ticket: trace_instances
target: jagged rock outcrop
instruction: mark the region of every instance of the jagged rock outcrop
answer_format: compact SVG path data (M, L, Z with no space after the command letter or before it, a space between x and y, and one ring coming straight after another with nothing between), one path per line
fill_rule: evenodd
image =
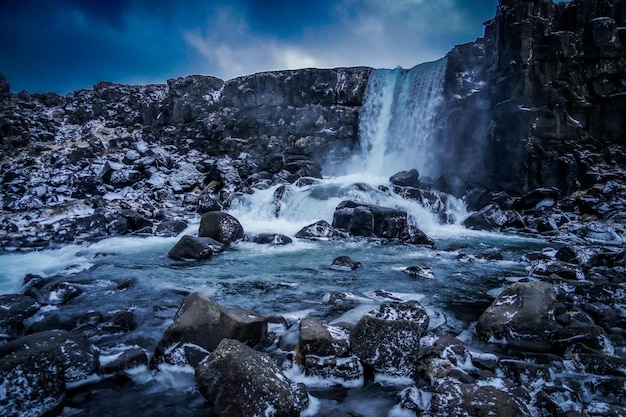
M326 70L311 69L260 73L225 81L213 77L196 75L168 81L167 85L132 86L101 82L91 90L80 90L63 97L53 93L44 94L12 93L4 77L0 79L0 208L10 214L0 227L2 247L39 247L54 242L75 241L136 232L117 213L124 209L133 209L154 224L164 217L179 218L188 213L226 209L239 195L271 184L293 182L302 176L320 177L322 164L332 165L350 156L358 144L358 115L370 72L370 68L339 68ZM65 214L83 225L77 230L65 219L43 227L27 219L27 212L37 212L37 217ZM94 209L106 209L112 214L93 223Z
M485 23L485 36L472 43L457 46L448 54L445 86L446 104L441 142L447 147L449 158L447 165L462 177L496 189L522 194L526 190L542 186L557 187L563 196L620 175L626 163L624 128L626 117L626 95L624 59L626 55L626 3L622 0L577 0L555 3L550 0L500 0L495 18Z

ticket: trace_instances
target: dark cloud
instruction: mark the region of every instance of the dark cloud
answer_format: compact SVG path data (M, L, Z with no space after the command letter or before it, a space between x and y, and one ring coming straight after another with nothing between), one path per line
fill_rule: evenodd
M77 0L40 1L30 0L1 0L0 5L0 72L6 76L14 91L25 89L32 92L55 91L65 93L81 88L89 88L100 80L128 83L164 82L169 78L198 73L228 78L260 71L288 68L365 65L377 67L412 66L420 62L441 58L454 44L470 41L482 34L482 21L493 17L497 0L466 1L462 0L324 0L314 1L272 0L219 0L203 2L130 0L89 1Z

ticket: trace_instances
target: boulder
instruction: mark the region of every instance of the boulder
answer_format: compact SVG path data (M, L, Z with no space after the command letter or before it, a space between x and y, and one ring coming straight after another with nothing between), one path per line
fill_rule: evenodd
M532 190L523 195L521 198L514 203L514 208L517 210L526 210L549 206L554 206L559 196L559 191L557 188L549 187L543 187Z
M184 364L194 362L197 358L196 354L198 350L208 353L216 349L222 339L236 339L242 342L253 346L261 342L267 334L267 323L264 317L253 311L243 310L227 309L217 303L198 293L194 293L186 298L176 314L174 321L168 328L157 347L151 364L156 367L159 363Z
M326 239L338 236L336 229L330 224L326 220L321 220L317 222L310 225L306 226L296 233L295 237L302 239L315 239L324 238Z
M209 237L221 243L228 245L245 238L243 227L235 217L227 213L218 211L212 211L202 215L198 236L201 237Z
M407 225L406 227L400 236L402 242L408 245L415 245L426 246L434 249L436 246L434 239L427 235L427 234L417 227L412 225Z
M314 319L304 317L299 326L299 338L297 347L298 359L304 370L305 374L323 378L338 382L351 381L363 377L363 369L358 358L349 353L349 333L341 327L324 324Z
M40 306L36 299L23 294L4 294L0 296L0 338L15 338L21 335L24 329L24 320L31 316L39 310Z
M419 172L415 169L411 169L410 171L402 171L395 174L388 179L393 185L400 186L407 186L417 188L420 186L419 176Z
M447 335L443 335L436 338L424 338L421 344L420 359L424 376L433 383L447 376L456 371L461 372L471 366L472 360L469 352L461 341L454 337Z
M423 306L417 300L401 303L383 304L378 312L374 315L365 315L357 323L351 332L350 340L353 353L358 356L364 366L376 372L393 376L413 377L417 369L420 340L427 329L429 324L429 318Z
M22 354L22 352L27 351L32 354L31 358L48 355L50 353L55 355L59 353L66 382L74 382L83 380L93 374L98 370L99 364L98 358L100 353L84 339L66 330L51 330L36 333L16 339L0 347L0 357L2 358L11 355L17 356Z
M8 354L0 359L0 416L34 416L57 415L63 408L66 392L65 366L61 351L57 349L38 350L21 349Z
M556 304L556 293L553 285L545 282L536 281L532 282L516 282L504 290L481 316L476 324L476 332L479 337L485 340L505 343L516 348L533 351L549 351L552 346L554 333L559 329L554 316Z
M464 195L463 199L465 202L468 211L477 211L481 209L490 203L494 197L494 194L488 190L484 188L480 187L481 188L474 188L470 190Z
M124 371L140 366L148 365L148 358L145 352L140 347L132 347L122 352L111 361L103 365L100 370L100 373L104 375L119 374L125 373Z
M471 229L480 230L498 230L506 224L508 219L506 213L494 204L489 204L477 212L471 214L463 223L464 226Z
M178 260L185 259L192 259L199 260L211 258L216 253L221 253L224 249L224 245L208 237L197 237L188 235L184 235L169 252L167 256L172 259Z
M373 205L357 203L352 201L344 201L337 206L334 213L333 222L333 227L344 230L353 236L365 237L392 238L399 238L406 227L407 221L407 213L401 210Z
M461 383L454 378L446 378L436 386L432 395L430 415L435 416L445 416L466 417L487 416L530 417L530 413L522 398L498 387L484 384Z
M188 226L186 222L182 220L165 220L160 223L157 227L155 233L156 236L167 237L175 237L182 233Z
M299 336L298 351L300 355L305 356L310 354L320 356L347 356L349 348L349 334L343 329L335 326L324 324L312 318L305 318L301 320L299 327Z
M343 255L336 258L332 261L330 268L334 270L341 271L349 271L354 270L362 266L361 263L352 259L348 256Z
M223 339L213 352L196 367L195 377L200 393L213 405L216 415L233 417L266 416L299 417L302 410L308 406L308 398L305 386L291 383L283 373L282 369L268 356L252 349L238 341L230 339Z
M429 267L425 266L410 266L403 269L403 272L407 273L413 278L434 279L435 277L433 270Z
M292 243L292 239L287 236L282 234L266 233L261 233L259 234L255 234L251 239L252 242L260 244L279 245L284 245Z

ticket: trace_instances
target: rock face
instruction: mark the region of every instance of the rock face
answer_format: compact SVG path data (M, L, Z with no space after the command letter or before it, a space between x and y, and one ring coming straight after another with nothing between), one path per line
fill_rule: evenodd
M305 386L290 383L278 365L268 356L254 350L235 340L224 339L218 346L196 369L195 377L201 394L213 405L218 416L231 416L235 417L258 416L298 417L300 412L309 404Z
M485 36L472 43L457 46L448 54L444 92L447 105L442 123L446 128L440 141L449 144L446 165L462 178L475 181L490 188L523 194L526 190L538 187L558 187L563 196L613 175L626 164L623 151L626 110L623 60L626 56L624 0L613 0L553 2L549 0L515 1L501 0L495 17L485 23Z

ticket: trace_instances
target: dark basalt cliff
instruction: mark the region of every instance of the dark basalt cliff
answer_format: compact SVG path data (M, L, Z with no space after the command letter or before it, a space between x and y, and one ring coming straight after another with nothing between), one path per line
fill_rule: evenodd
M451 155L461 162L450 166L457 166L459 175L500 190L519 192L541 186L555 186L565 195L603 181L622 177L626 159L624 150L626 121L626 0L573 0L568 2L501 0L495 18L485 23L485 36L472 43L457 46L449 53L445 88L447 107L443 122L446 127L441 139Z
M268 154L279 152L295 147L324 161L330 158L348 155L358 140L358 110L362 101L370 68L339 68L330 70L309 69L260 73L227 81L208 76L191 76L168 81L168 85L132 86L101 82L91 90L81 90L64 97L52 93L46 94L11 93L4 78L0 79L0 102L2 110L0 124L0 145L7 154L14 154L26 145L52 141L69 142L84 139L89 129L97 122L108 128L140 133L143 139L153 142L178 145L182 142L213 155L229 153L234 157L249 146L260 147L274 147Z

